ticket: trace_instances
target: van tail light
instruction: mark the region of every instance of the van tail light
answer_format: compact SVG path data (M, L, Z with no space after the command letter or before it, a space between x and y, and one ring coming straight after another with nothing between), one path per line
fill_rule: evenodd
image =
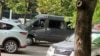
M27 35L27 32L19 32L23 35Z

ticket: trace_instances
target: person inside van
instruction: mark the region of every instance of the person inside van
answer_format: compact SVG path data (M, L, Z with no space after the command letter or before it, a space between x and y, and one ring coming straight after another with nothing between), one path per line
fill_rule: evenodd
M40 23L40 27L44 27L44 25L45 21L41 20Z

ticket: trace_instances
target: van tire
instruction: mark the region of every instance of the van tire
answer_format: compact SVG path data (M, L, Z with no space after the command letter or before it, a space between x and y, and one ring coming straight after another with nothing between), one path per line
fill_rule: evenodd
M27 41L28 45L32 45L33 43L33 38L29 38L28 36Z

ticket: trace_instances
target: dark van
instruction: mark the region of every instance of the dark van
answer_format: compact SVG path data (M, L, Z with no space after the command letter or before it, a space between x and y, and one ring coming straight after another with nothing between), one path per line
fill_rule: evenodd
M65 22L64 20L64 16L49 15L47 14L41 14L34 17L37 19L27 27L25 28L27 29L29 33L28 38L30 44L32 44L34 38L36 42L36 40L42 41L41 40L43 41L56 42L62 41L68 36L70 35L75 31L73 30L67 25L71 23L69 22Z

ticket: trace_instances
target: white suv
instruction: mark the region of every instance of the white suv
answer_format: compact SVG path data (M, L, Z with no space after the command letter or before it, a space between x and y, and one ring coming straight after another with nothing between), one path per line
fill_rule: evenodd
M28 32L21 28L20 23L15 23L11 21L0 20L0 45L2 49L3 47L5 51L9 53L15 53L18 49L19 48L25 48L27 46L27 42L26 39L27 41L27 36Z

